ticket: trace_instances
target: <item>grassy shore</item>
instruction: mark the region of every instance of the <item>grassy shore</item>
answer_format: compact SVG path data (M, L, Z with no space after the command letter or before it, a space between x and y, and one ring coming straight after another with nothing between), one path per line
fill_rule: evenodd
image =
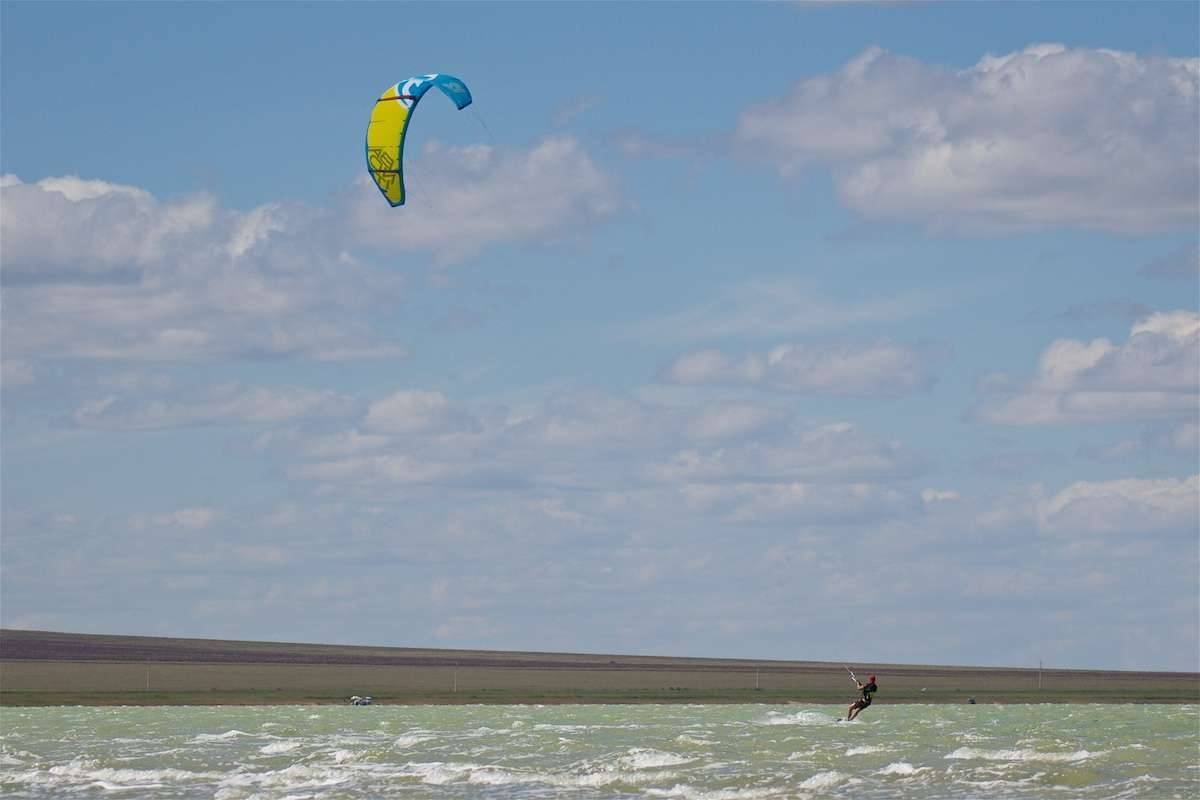
M0 631L0 705L172 705L317 704L344 703L350 695L371 695L378 704L733 703L847 704L856 694L842 663L688 658L589 654L443 650L87 635L30 631ZM859 663L853 666L862 675L879 675L879 702L907 703L1061 703L1200 703L1200 673L1185 673L967 667Z

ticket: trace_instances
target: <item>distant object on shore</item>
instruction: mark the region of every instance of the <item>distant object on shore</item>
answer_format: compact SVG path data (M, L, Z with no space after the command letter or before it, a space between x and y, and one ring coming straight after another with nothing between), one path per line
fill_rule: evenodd
M362 697L355 695L350 698L350 705L362 706L371 705L373 701L373 698L369 696Z

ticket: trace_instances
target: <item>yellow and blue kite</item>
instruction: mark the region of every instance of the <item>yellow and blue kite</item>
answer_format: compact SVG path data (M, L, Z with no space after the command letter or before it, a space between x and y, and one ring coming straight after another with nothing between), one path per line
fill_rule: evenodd
M369 171L373 180L393 208L405 203L402 157L405 137L410 118L422 96L431 88L436 86L461 110L472 103L471 93L463 82L451 75L435 73L413 77L389 87L376 101L366 133L366 154Z

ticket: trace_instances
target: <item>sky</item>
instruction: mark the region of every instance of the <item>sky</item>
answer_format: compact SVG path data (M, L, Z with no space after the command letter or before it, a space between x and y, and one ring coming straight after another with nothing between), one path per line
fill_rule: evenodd
M0 8L0 625L65 631L381 645L872 662L1200 670L1200 6L1194 3L6 3ZM436 71L459 76L475 97L463 112L434 91L417 106L404 148L408 203L392 209L367 177L363 139L375 98L396 81Z

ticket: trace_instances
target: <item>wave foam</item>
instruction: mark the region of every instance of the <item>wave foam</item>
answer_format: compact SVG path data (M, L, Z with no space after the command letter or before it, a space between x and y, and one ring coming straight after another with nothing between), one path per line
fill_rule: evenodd
M227 741L242 737L253 736L254 734L248 733L237 729L233 729L219 734L210 734L204 733L198 734L191 739L191 743L200 743L218 741Z
M159 788L169 785L192 785L211 778L212 775L171 768L155 769L117 768L98 766L97 762L87 759L75 759L68 763L53 766L46 770L37 769L7 772L2 776L4 785L23 784L46 787L53 790L94 786L110 791Z
M861 746L849 748L845 753L846 756L850 756L886 752L888 749L880 746L867 745L865 746Z
M686 800L757 800L761 798L777 797L779 793L778 789L761 788L704 790L685 784L677 784L669 789L646 789L645 794L652 797L679 798Z
M394 740L393 747L401 749L409 748L421 743L435 739L436 737L431 735L415 734L409 734L401 736Z
M299 790L317 790L347 783L352 780L352 774L344 770L322 765L293 764L285 768L263 772L241 772L225 776L220 782L221 791L217 793L228 797L233 790L253 786L265 788L278 788L290 791Z
M877 774L884 775L891 775L903 777L911 777L929 769L928 767L915 767L911 764L903 761L894 762L879 770Z
M691 762L695 759L664 751L660 751L650 748L632 748L627 754L617 759L618 764L636 770L677 766Z
M772 725L817 725L834 724L838 719L819 712L805 711L800 711L793 714L783 714L779 712L770 712L765 719L759 721L759 724Z
M849 776L835 770L831 770L817 773L799 784L799 788L812 790L815 789L827 789L835 787L849 780Z
M1045 752L1029 749L985 750L968 747L961 747L943 757L949 759L1005 761L1035 762L1039 761L1054 762L1077 762L1103 755L1108 751L1093 752L1085 750L1080 750L1068 753Z

